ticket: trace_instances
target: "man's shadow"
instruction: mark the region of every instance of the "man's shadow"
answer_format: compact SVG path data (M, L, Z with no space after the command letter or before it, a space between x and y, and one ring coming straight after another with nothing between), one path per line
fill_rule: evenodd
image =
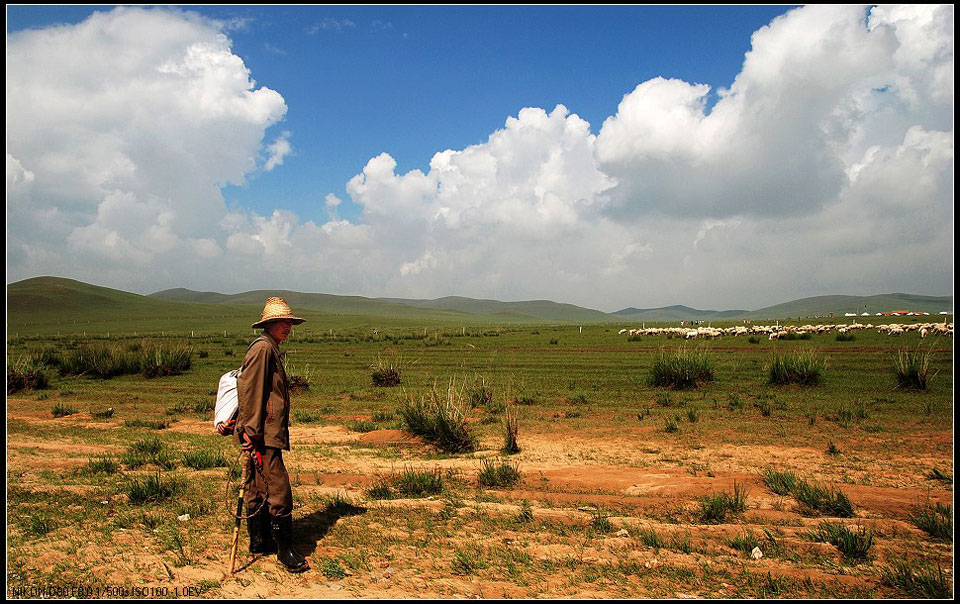
M343 517L360 515L366 513L366 508L341 501L336 501L329 504L324 508L294 521L294 545L301 554L308 556L316 551L319 541L327 535L339 519Z

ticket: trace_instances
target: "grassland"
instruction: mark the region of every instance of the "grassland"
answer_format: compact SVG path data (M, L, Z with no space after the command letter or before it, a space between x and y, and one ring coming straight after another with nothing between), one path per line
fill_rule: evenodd
M292 451L284 457L294 482L296 542L314 569L302 576L287 576L271 559L247 559L235 576L226 571L232 527L226 485L237 450L211 429L213 391L221 374L238 365L253 333L247 328L260 309L180 306L180 314L128 317L119 311L51 324L53 315L11 322L7 343L8 363L50 350L69 351L93 342L190 348L191 367L182 374L148 379L136 373L105 380L50 372L48 389L19 391L7 397L8 590L46 584L163 588L190 587L203 597L745 597L838 598L939 597L953 592L952 529L943 531L953 494L953 351L950 339L922 342L934 351L927 391L899 389L893 366L899 350L922 344L916 332L895 339L867 329L847 343L828 333L803 341L757 341L728 337L699 344L709 357L714 379L688 391L651 386L647 376L661 356L687 344L654 335L635 342L617 334L620 325L560 325L475 322L438 315L397 318L312 314L283 347L288 361L310 384L293 398ZM466 387L480 383L493 392L467 411L467 424L478 442L475 451L447 454L402 430L402 401L446 387L452 379ZM770 385L767 366L776 355L813 348L826 360L818 385ZM852 516L807 503L806 492L840 493L852 504ZM370 368L387 361L401 367L400 387L375 387ZM430 495L409 495L395 487L397 476L429 476ZM519 453L503 456L504 410L515 413ZM494 464L510 466L520 479L501 482L480 476ZM377 485L392 485L391 498L372 497Z

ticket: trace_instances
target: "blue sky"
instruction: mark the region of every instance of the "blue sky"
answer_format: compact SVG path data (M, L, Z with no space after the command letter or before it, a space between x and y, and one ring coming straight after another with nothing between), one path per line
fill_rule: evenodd
M940 295L952 291L952 250L952 219L953 87L952 7L634 6L175 6L171 7L7 6L8 281L51 273L145 294L169 287L232 292L271 287L328 293L431 298L450 294L511 300L546 298L607 310L677 304L706 308L756 308L804 296L902 291Z
M527 106L552 108L560 102L589 122L595 134L604 119L614 114L620 98L641 82L658 75L721 87L729 86L740 69L752 32L788 10L789 6L592 7L562 6L191 6L182 8L226 22L234 52L241 57L258 84L281 92L289 108L284 120L266 134L288 130L294 153L284 160L283 169L254 175L244 187L229 186L223 191L227 201L268 213L277 205L299 210L305 218L323 219L322 198L330 192L345 200L340 215L356 219L358 208L350 203L343 186L370 158L387 151L398 161L398 171L426 170L433 152L481 143L511 115ZM108 12L112 6L13 6L8 6L8 32L83 21L94 11Z

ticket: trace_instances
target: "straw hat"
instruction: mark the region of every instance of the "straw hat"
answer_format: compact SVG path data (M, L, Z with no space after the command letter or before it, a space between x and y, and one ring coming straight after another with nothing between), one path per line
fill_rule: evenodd
M252 325L253 328L264 327L270 322L280 320L288 320L297 325L305 322L305 319L293 315L292 310L283 298L279 297L271 297L266 300L260 321Z

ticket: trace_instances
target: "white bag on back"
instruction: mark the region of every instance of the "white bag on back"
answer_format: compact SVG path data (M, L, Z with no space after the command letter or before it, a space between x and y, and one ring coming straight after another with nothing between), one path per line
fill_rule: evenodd
M240 369L236 369L226 373L221 377L218 389L213 423L215 430L221 424L236 418L238 410L237 378L240 373Z
M221 424L237 418L238 412L238 406L237 379L241 372L242 367L223 374L220 379L217 394L214 417L213 421L215 430L222 435L229 435L233 434L233 429L221 432L218 427ZM259 337L248 346L248 351L252 348L254 344L264 339Z

